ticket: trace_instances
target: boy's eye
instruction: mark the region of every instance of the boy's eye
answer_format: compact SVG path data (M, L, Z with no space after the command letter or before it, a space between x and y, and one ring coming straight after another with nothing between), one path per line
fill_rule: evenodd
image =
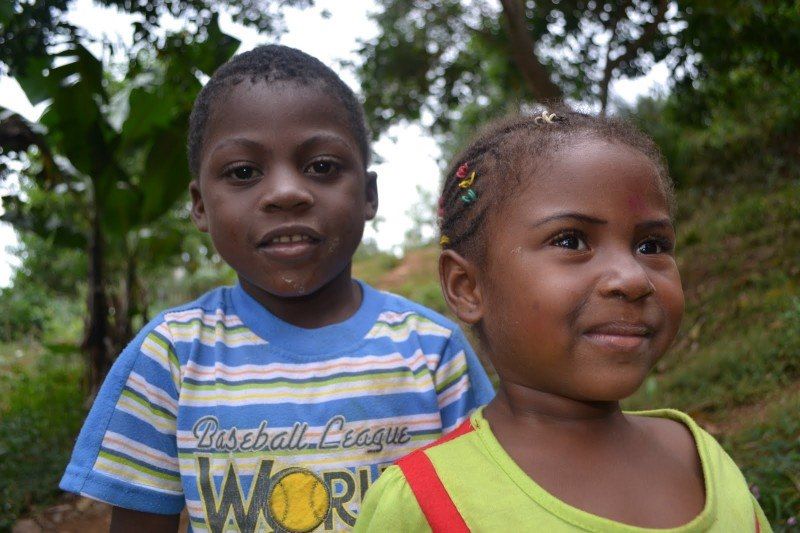
M335 162L327 160L320 160L310 163L304 172L316 175L328 176L334 174L338 170L338 166Z
M258 175L258 170L251 166L246 165L242 165L231 169L225 172L225 176L233 178L240 181L245 181L250 180L254 178Z
M578 251L583 251L588 250L588 246L585 241L584 237L579 233L572 231L564 232L559 234L550 241L550 245Z
M645 255L665 253L672 250L672 243L665 239L650 238L637 245L636 252Z

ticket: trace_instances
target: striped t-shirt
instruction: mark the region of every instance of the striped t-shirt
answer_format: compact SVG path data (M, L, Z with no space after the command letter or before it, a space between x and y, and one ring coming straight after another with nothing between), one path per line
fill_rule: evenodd
M362 283L363 301L358 311L344 322L316 329L301 329L274 317L239 286L215 289L194 302L162 313L145 327L119 357L108 376L83 427L60 487L120 506L153 513L174 514L187 507L193 531L311 531L350 530L366 490L386 466L415 449L433 441L462 422L476 406L490 401L494 390L459 327L435 312L395 295L380 292Z

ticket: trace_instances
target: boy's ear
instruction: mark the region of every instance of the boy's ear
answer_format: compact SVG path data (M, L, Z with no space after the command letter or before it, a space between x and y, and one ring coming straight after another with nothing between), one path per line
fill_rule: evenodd
M474 264L453 250L444 250L439 257L439 268L440 282L445 299L450 309L459 319L468 324L475 325L482 319L483 311L481 288L477 278L478 270Z
M365 220L372 220L377 214L378 205L377 174L373 171L368 171L366 174L366 182L365 186L366 198L366 204Z
M196 227L203 232L208 232L208 223L198 180L192 180L189 185L189 189L192 203L191 210L191 217Z

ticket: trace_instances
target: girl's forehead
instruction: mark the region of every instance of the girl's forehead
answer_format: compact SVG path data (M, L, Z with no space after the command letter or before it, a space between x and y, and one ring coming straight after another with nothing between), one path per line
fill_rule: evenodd
M663 181L656 165L649 157L637 149L618 142L589 138L565 145L543 158L538 158L529 165L518 165L522 187L517 198L526 202L529 209L536 206L606 209L616 209L623 208L627 211L638 212L655 209L669 210L668 200Z

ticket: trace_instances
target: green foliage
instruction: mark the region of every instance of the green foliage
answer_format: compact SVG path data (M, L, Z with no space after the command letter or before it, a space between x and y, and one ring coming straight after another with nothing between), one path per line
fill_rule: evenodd
M502 1L500 8L494 3L481 0L459 1L381 0L374 18L379 28L379 36L363 43L359 52L363 60L359 70L367 113L374 131L378 133L403 120L420 121L448 143L453 129L475 129L476 125L509 110L519 110L521 105L543 99L560 99L561 94L574 100L598 104L605 109L610 81L620 76L633 77L646 73L653 63L672 55L680 42L682 11L666 10L666 2L637 1L625 2L589 2L577 1L543 2Z
M44 504L54 500L60 492L57 486L69 457L73 443L85 414L83 406L83 393L80 386L82 370L77 354L72 353L69 357L62 354L45 354L36 370L18 370L0 375L0 476L0 530L10 529L16 518L34 504Z
M41 335L51 316L48 294L40 287L35 286L26 290L6 288L0 290L0 342L6 342L28 337Z
M797 531L796 527L787 522L792 518L798 520L800 513L800 432L800 419L797 415L800 410L800 389L795 388L793 392L778 400L767 408L765 412L759 416L756 422L745 420L743 429L722 441L744 473L754 492L758 495L760 504L769 518L775 532Z

